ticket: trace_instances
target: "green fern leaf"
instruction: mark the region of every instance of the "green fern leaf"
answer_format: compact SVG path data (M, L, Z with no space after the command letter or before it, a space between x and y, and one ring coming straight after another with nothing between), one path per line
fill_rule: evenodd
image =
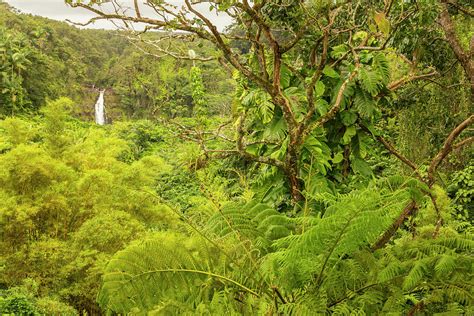
M380 53L376 53L373 58L372 61L372 66L374 70L377 74L383 84L384 85L385 85L389 82L390 78L390 65L386 58L385 54Z
M368 93L362 90L357 89L354 100L354 106L357 111L361 117L369 119L373 118L374 116L377 112L376 102L372 96Z
M361 69L358 74L358 79L363 89L369 93L370 95L375 96L379 93L383 85L383 81L382 80L379 76L377 72L372 70L365 67L366 68L361 68Z

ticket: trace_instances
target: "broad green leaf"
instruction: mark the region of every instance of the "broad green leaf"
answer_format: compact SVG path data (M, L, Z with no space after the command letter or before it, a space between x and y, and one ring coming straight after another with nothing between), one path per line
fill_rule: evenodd
M379 135L378 134L378 133L374 126L370 124L367 124L365 125L366 127L370 132L373 136Z
M357 132L355 126L350 126L348 127L347 127L342 140L342 144L349 144L353 136L355 136Z
M379 29L382 33L387 36L390 32L390 21L388 20L383 12L378 12L374 14L374 20L377 25Z
M352 159L351 160L351 167L354 172L362 175L363 176L368 177L372 175L372 171L368 163L362 159L356 157Z
M342 162L343 158L343 152L338 152L337 155L336 153L332 159L332 162L336 164L337 164L341 162Z
M333 47L331 54L331 57L335 58L339 58L341 57L348 52L348 48L346 44L343 44Z
M324 94L325 90L325 86L323 82L322 81L318 81L315 86L316 95L317 97L321 97Z
M316 102L316 108L318 112L321 116L326 114L327 113L329 108L329 104L323 99L318 99Z
M282 143L282 146L277 150L270 155L271 158L278 159L282 159L285 157L289 141L289 140L288 136Z
M246 148L246 151L254 155L257 155L260 149L260 145L254 144L250 145L249 144Z
M250 107L254 104L255 100L255 91L253 90L249 92L249 93L242 97L241 102L241 104L245 107Z
M357 114L349 111L344 111L340 113L342 123L346 126L350 126L354 124L356 122L357 118Z
M367 38L368 34L367 32L363 31L359 31L354 34L353 38L356 42L358 40L363 40Z
M329 77L334 78L339 78L340 76L333 68L329 66L325 66L323 70L323 74L324 74Z
M358 146L359 154L361 158L365 158L367 155L367 149L369 145L369 141L370 139L366 134L361 131L360 130L357 134Z
M271 121L273 117L273 113L274 105L272 102L268 101L264 101L259 105L258 110L262 123L266 124L270 122Z
M309 135L311 136L308 136L304 143L304 147L309 147L307 148L315 147L319 147L321 144L321 142L315 138L316 137Z
M290 86L291 77L291 73L289 69L284 65L282 65L280 72L280 78L281 86L284 88L286 88Z

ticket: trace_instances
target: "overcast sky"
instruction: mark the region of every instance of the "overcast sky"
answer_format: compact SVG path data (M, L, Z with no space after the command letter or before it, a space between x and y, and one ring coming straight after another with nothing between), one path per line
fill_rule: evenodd
M64 0L3 0L24 13L29 13L63 21L67 19L72 21L84 23L94 16L93 14L86 10L81 8L72 8L64 4ZM226 16L222 15L217 16L209 11L209 9L203 8L201 11L213 21L217 25L220 30L230 23L230 19ZM105 21L97 21L90 27L97 28L115 28L112 23ZM183 2L182 1L176 0L171 1L177 5Z

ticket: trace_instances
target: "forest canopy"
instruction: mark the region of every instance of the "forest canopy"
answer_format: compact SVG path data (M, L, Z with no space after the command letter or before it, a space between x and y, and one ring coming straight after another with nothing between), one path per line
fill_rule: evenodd
M0 7L0 314L13 315L335 315L468 315L473 313L474 184L473 179L474 13L468 1L433 0L409 1L189 1L180 2L146 0L129 2L65 0L70 7L89 10L95 16L86 24L60 22L20 13L3 2ZM122 27L117 30L95 30L86 27L99 20L109 20ZM216 14L232 22L225 29L216 24ZM105 125L96 119L105 109Z

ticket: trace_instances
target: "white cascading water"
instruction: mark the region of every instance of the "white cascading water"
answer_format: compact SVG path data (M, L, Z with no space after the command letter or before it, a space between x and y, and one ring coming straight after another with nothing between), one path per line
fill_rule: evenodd
M105 90L100 90L100 94L95 105L95 120L96 124L103 125L105 124L105 115L104 96Z

